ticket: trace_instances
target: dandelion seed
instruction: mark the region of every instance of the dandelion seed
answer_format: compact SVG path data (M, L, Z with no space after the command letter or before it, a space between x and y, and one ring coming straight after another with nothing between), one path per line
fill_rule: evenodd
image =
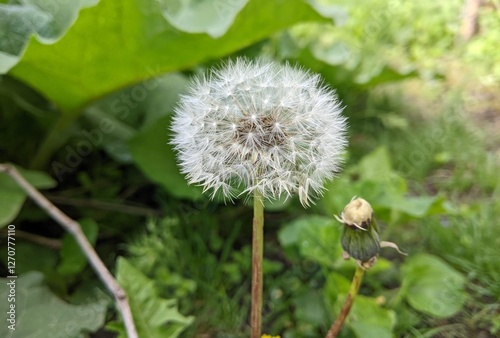
M341 162L341 155L346 146L346 119L341 114L342 108L333 90L322 85L319 76L295 67L268 62L239 59L205 76L192 81L187 94L182 96L176 110L172 125L174 136L172 142L177 152L182 173L186 174L189 183L201 185L205 191L211 190L213 197L219 190L227 199L233 199L238 187L244 194L257 192L266 199L277 199L281 194L292 195L297 194L305 207L316 197L322 193L324 181L334 178Z

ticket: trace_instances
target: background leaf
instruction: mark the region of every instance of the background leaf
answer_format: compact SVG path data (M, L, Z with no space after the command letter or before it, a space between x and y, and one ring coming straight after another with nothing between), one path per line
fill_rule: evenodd
M332 266L335 261L340 257L341 249L340 244L341 226L334 219L320 216L308 216L292 222L281 229L278 234L278 238L282 246L286 248L293 246L299 249L300 253L303 257L313 259L321 264L325 266Z
M284 2L261 0L251 0L236 17L233 24L226 34L218 39L202 34L189 34L175 30L162 15L161 3L151 0L128 0L118 1L106 0L93 7L82 11L78 20L72 28L63 38L53 45L46 45L32 40L19 65L12 69L11 74L28 83L58 105L63 111L76 113L79 108L93 100L124 86L164 73L185 68L206 60L222 56L258 41L297 22L312 20L326 20L308 4L300 0L291 0Z
M466 299L466 295L464 291L465 278L441 259L432 255L422 253L409 258L402 269L403 277L401 296L405 298L411 306L420 311L438 317L450 317L457 313L462 307Z
M129 301L139 337L156 338L175 338L192 322L193 318L184 316L178 312L177 307L176 300L169 300L160 298L155 288L154 281L147 278L144 274L134 267L125 258L119 258L117 262L117 279L129 296ZM109 327L118 332L120 338L126 337L125 331L121 325L110 325Z
M88 304L78 305L69 304L56 297L42 282L44 275L40 272L30 272L16 278L16 297L15 301L16 317L16 331L8 329L6 319L10 304L7 300L9 290L8 279L0 279L0 296L4 301L0 302L0 310L2 314L2 321L4 325L0 325L0 336L7 338L22 337L51 337L72 338L79 337L85 332L94 332L104 324L106 309L106 302L93 302Z
M192 33L206 33L215 38L222 36L230 27L239 11L247 4L249 0L226 0L204 1L196 1L190 0L186 1L178 0L173 1L164 0L159 1L163 14L173 26L182 31Z
M371 298L363 295L358 294L354 302L349 315L346 321L346 326L353 330L357 338L389 338L393 337L393 329L396 323L396 315L394 311L382 308L377 302L375 298ZM335 315L339 313L344 303L346 295L349 291L350 283L348 279L337 273L330 273L327 277L325 289L325 294L326 298L334 308Z
M0 173L0 228L10 223L18 214L26 198L26 194L11 177L4 173ZM19 172L34 186L39 189L45 189L55 187L56 183L48 174L41 172L22 169L18 168Z
M87 264L87 259L81 249L72 235L68 233L65 233L62 241L61 254L61 262L57 269L60 274L67 275L73 275L77 274L83 270ZM81 219L79 222L84 233L91 244L94 245L96 241L98 233L98 225L93 219Z
M79 11L83 8L95 5L99 0L46 1L25 0L19 3L5 4L0 4L0 75L8 72L20 59L30 39L36 40L44 44L52 44L62 37L77 19Z
M153 181L159 184L173 195L179 198L196 199L202 198L201 189L195 186L188 186L183 174L180 174L173 149L169 144L168 132L170 117L158 119L157 123L146 128L136 135L129 143L129 147L135 162Z

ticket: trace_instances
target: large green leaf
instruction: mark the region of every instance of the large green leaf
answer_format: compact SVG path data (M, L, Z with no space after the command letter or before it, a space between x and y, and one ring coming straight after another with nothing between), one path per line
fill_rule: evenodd
M170 119L167 115L167 117L160 119L154 124L146 128L139 133L129 142L129 148L134 160L144 173L150 177L155 182L161 185L170 193L178 198L197 199L201 198L201 188L194 186L188 186L184 177L179 171L173 149L169 144L168 133Z
M230 27L239 11L247 4L249 0L230 0L208 1L186 0L160 0L163 15L168 19L171 24L179 30L191 33L206 33L215 38L222 36Z
M410 305L414 308L422 312L438 317L447 317L452 316L458 312L462 307L466 299L466 294L464 290L465 277L455 270L445 262L437 257L427 254L419 254L412 257L406 261L402 269L403 275L403 282L400 296L405 297Z
M6 73L18 62L31 37L42 43L47 44L53 43L63 36L64 34L75 21L80 10L85 7L91 6L96 4L98 0L47 1L28 0L24 0L19 3L0 4L0 74Z
M139 130L152 125L160 118L171 114L180 94L184 92L188 82L188 77L178 73L168 73L115 92L85 109L83 124L86 130L75 133L75 137L81 137L82 133L86 135L89 140L94 146L103 147L114 160L126 163L132 162L132 156L128 148L128 142ZM109 127L103 128L106 123ZM157 136L161 138L163 134Z
M160 298L154 284L155 282L147 278L143 273L133 266L125 258L119 258L117 265L117 277L118 281L127 292L132 313L139 337L156 338L176 338L192 321L192 317L186 317L178 312L176 300ZM118 338L125 338L126 335L122 326L114 323L108 327L120 333Z
M53 337L70 338L81 337L84 332L94 332L104 324L106 309L106 302L97 302L81 305L68 304L57 297L43 284L43 273L32 271L21 276L17 279L0 279L0 296L2 300L0 304L0 311L2 315L2 324L0 328L0 336L5 338L24 337ZM6 313L11 310L13 304L14 306L16 327L14 331L8 328L11 323L5 320L11 315ZM15 301L9 303L8 298L11 287L10 283L15 283Z
M54 44L46 45L32 38L23 58L10 73L31 85L67 112L76 112L80 107L105 94L132 83L136 83L159 74L193 66L201 61L222 56L258 41L274 33L302 21L329 20L322 16L308 3L302 0L275 1L261 0L251 0L235 17L234 22L225 35L217 39L205 34L190 34L176 30L162 15L165 1L161 2L150 0L102 0L98 5L81 11L79 19L63 38ZM220 3L220 0L214 0L212 4ZM172 0L167 3L176 3Z
M4 173L0 173L0 228L10 223L18 214L26 198L26 194L11 177ZM35 187L41 189L45 189L55 187L56 183L50 176L42 172L18 169L23 176Z

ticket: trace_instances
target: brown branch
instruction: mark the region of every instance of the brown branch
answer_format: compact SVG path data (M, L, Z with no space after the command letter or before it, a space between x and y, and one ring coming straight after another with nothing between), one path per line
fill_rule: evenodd
M46 237L31 233L19 230L16 229L16 238L23 239L30 242L47 247L54 250L58 250L61 248L62 244L60 240ZM2 236L7 236L7 233L4 228L1 232ZM1 167L0 170L1 172Z
M129 338L139 338L136 330L127 296L123 288L117 282L101 260L83 232L79 223L70 218L47 199L22 176L15 167L9 164L0 164L0 171L5 173L12 177L21 188L27 193L29 197L45 211L68 232L74 237L96 273L108 290L113 296L123 319L126 331Z
M124 205L108 202L89 199L80 199L47 194L46 197L52 202L58 204L68 205L80 207L86 207L110 211L149 217L162 215L161 211L149 208L129 205Z

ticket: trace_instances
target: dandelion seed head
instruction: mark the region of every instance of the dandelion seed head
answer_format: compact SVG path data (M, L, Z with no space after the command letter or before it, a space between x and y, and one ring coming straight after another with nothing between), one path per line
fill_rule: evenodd
M275 199L284 193L288 196L296 194L305 207L316 197L322 193L325 181L333 178L341 163L341 155L346 146L346 120L342 114L342 108L334 91L322 85L320 77L296 67L268 62L239 59L203 77L196 78L192 81L186 94L182 96L176 109L172 124L174 135L172 142L177 152L182 173L186 174L189 183L201 185L205 191L210 191L214 197L218 191L230 199L238 196L238 188L244 195L258 191L264 198Z

